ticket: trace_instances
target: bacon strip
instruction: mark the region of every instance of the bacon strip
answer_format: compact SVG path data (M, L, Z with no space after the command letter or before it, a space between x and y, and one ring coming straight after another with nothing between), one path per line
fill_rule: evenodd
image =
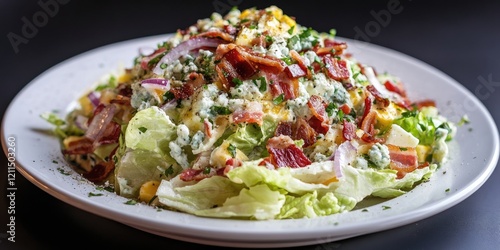
M385 107L389 106L390 102L391 101L387 98L383 97L381 93L372 85L367 85L366 88L375 98L378 103L382 103L384 107Z
M94 166L93 166L92 170L86 173L83 173L83 177L84 177L90 181L97 183L104 181L115 168L114 162L112 161L105 161L107 162L101 161L103 162L100 162Z
M268 140L266 147L270 155L270 162L277 168L282 167L286 167L295 168L304 167L311 164L311 161L306 157L301 149L295 145L293 141L290 137L286 136L280 136L278 137L273 137Z
M215 38L219 38L227 42L233 42L234 40L234 36L220 30L217 30L213 29L215 30L211 30L195 35L195 37L204 37ZM231 31L231 29L229 27L225 30L230 31Z
M299 64L291 64L285 68L285 73L289 76L287 77L294 78L298 78L306 75L306 72L301 68Z
M170 92L174 95L176 99L185 99L193 95L196 90L205 84L205 80L202 74L196 73L197 72L193 72L187 77L189 78L187 82L182 84L181 86L171 87Z
M391 161L390 168L398 171L397 178L403 178L406 174L415 170L418 166L418 159L417 154L415 148L405 148L403 149L399 147L394 145L386 144L387 148L388 146Z
M316 141L317 132L316 131L310 124L303 119L302 118L298 118L292 129L293 132L291 138L295 140L301 140L305 141L303 146L306 147L313 145Z
M339 60L332 58L329 54L323 57L323 61L325 65L326 72L329 77L337 81L347 80L349 77L349 71L348 71L346 62L343 60Z
M312 76L311 70L308 68L303 57L296 51L291 49L289 53L291 58L295 60L302 70L306 73L306 77L310 79Z
M329 128L328 121L328 117L325 109L325 105L322 98L321 97L316 95L312 95L309 100L307 104L313 115L313 117L308 121L311 126L315 129L315 131L321 134L325 134L328 132Z

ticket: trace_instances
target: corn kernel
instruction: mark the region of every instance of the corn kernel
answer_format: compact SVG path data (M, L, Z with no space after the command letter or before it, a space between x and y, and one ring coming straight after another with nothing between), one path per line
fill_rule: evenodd
M93 105L90 100L87 96L88 95L82 95L84 96L80 97L78 101L85 116L90 116L93 112Z
M248 17L251 13L250 9L247 9L243 11L240 15L240 19L244 19Z
M131 75L127 73L125 73L123 74L118 77L118 81L119 83L128 82L131 80Z
M295 20L286 15L282 15L284 16L280 19L280 21L285 23L291 27L295 26L296 24Z
M416 151L418 159L418 162L423 163L421 162L425 162L428 155L429 155L431 151L431 147L426 145L417 145L416 147Z
M139 195L139 200L149 203L151 200L156 194L156 192L161 182L157 181L152 180L154 181L149 181L141 185Z

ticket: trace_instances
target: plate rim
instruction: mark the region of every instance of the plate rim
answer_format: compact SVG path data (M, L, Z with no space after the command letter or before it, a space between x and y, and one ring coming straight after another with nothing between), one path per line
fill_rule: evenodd
M403 53L390 48L385 47L375 44L367 43L363 45L372 49L384 52L425 68L445 79L455 87L474 101L475 106L479 108L484 117L488 122L488 126L492 128L494 149L489 160L485 163L485 167L481 174L476 176L465 188L448 196L444 205L442 201L433 205L438 208L421 208L415 211L409 213L412 214L411 219L402 220L389 226L384 226L382 230L377 229L372 227L372 230L366 230L356 235L343 237L348 238L364 234L386 230L394 228L435 215L453 206L466 199L481 187L490 177L498 163L499 153L499 147L498 130L494 121L490 113L482 103L468 90L462 85L448 75L436 68L420 60ZM160 222L139 216L133 218L132 223L126 223L121 219L113 218L114 211L96 202L91 202L82 198L78 199L71 193L52 186L51 184L39 179L29 171L30 166L24 166L20 164L16 164L18 171L32 183L54 197L64 202L90 213L103 217L117 221L124 224L145 231L149 230L137 224L145 220L158 226L165 226L165 221ZM92 49L69 58L58 63L49 68L40 74L23 87L10 102L8 107L5 111L2 120L1 138L4 154L7 153L5 124L7 118L12 112L14 102L43 76L74 60L96 52L117 46L151 39L152 40L163 38L171 34L163 34L136 38L108 44ZM194 229L189 227L169 224L171 231L177 228L198 231L203 229L198 228ZM271 239L262 241L262 244L255 242L256 245L269 244L277 241ZM348 38L338 37L341 40L346 40L347 42L366 43ZM307 244L305 240L293 243L293 246ZM364 224L360 222L350 225L350 229L358 227L358 224ZM292 232L287 231L287 234L300 234L300 229ZM376 224L387 220L379 219L371 223ZM321 237L314 239L307 237L311 241L319 242ZM396 217L407 216L409 212L396 215ZM237 235L245 233L244 231L231 233ZM284 232L275 232L276 236ZM220 232L226 233L228 231L221 230ZM323 228L324 231L332 229ZM242 245L244 241L237 243ZM421 210L431 210L426 212ZM219 241L221 239L213 239ZM394 218L394 215L389 217ZM216 244L216 242L210 242Z

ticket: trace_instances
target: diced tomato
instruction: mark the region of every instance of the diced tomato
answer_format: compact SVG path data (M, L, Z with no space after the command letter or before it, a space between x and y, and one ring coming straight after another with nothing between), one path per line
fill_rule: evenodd
M403 97L406 97L406 93L402 85L397 85L392 82L393 81L386 80L384 84L385 88L390 91L398 94Z

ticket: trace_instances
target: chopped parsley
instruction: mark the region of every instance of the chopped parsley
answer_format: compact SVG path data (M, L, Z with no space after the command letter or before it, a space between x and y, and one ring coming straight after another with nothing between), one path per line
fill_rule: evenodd
M212 106L210 109L212 113L214 113L216 115L227 115L231 114L231 112L228 107L216 106Z
M272 101L274 105L278 105L282 103L284 100L284 94L280 94L280 95L273 99Z
M241 86L243 83L243 81L238 78L233 78L232 81L235 85L237 87Z
M136 205L137 203L137 201L135 200L129 199L131 200L126 200L128 201L124 202L124 204L129 205Z
M89 197L104 196L103 195L102 193L95 193L89 192L88 194L88 198Z
M233 144L229 144L229 147L228 145L227 149L231 155L233 159L234 158L236 157L236 148Z
M147 128L145 127L139 127L138 130L143 133L145 133L147 130Z

